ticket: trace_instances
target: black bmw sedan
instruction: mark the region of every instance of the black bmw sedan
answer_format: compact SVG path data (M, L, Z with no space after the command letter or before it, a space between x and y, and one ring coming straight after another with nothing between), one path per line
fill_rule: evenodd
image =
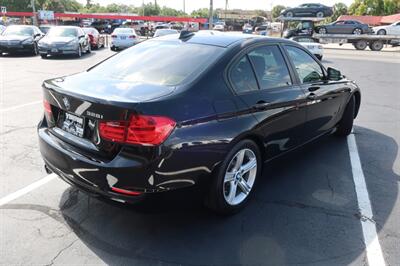
M333 15L333 11L332 8L318 3L306 3L298 6L299 7L290 8L283 10L282 9L281 15L287 17L317 17L321 18L325 17L329 17Z
M37 42L45 35L35 26L13 25L8 27L0 34L0 55L3 53L16 53L21 52L30 53L34 55L38 55L38 47Z
M48 80L43 83L44 99L44 116L38 126L40 148L47 170L55 173L67 182L90 194L125 202L133 202L147 195L202 184L208 189L205 198L206 205L219 213L234 213L246 204L261 174L263 163L301 146L325 134L334 133L339 136L349 135L360 105L360 90L354 82L347 79L337 70L325 67L301 45L289 40L254 36L242 34L207 32L185 33L170 35L143 42L114 56L82 73Z

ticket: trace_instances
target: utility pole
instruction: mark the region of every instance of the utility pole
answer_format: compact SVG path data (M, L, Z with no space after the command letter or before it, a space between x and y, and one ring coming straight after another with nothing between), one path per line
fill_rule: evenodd
M186 13L185 10L185 0L183 0L183 12Z
M224 20L226 24L227 10L228 4L228 0L226 0L225 3L225 13Z
M209 15L209 30L212 30L213 26L212 28L213 22L213 0L210 0Z
M31 4L33 13L32 21L33 19L33 25L36 25L37 27L37 19L36 14L35 1L33 0L31 0Z

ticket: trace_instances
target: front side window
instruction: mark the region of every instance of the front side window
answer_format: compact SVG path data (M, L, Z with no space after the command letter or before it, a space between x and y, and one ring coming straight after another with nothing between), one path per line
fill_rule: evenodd
M257 48L249 53L248 55L254 67L257 78L260 85L260 89L268 89L282 87L287 86L292 84L288 68L286 64L278 46L274 45L270 45Z
M231 69L230 74L230 78L233 84L233 87L236 92L240 94L241 93L258 90L258 87L255 75L249 60L248 59L247 55L244 55Z
M324 76L323 71L320 65L307 53L303 50L299 48L291 46L285 46L289 56L295 67L301 83L306 83L319 81L323 80Z

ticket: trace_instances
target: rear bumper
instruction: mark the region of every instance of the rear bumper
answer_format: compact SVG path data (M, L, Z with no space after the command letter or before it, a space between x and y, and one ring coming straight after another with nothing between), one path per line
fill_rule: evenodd
M177 152L168 152L160 156L150 156L150 159L130 154L123 149L111 160L103 160L85 155L79 152L76 147L60 139L49 129L44 125L44 121L38 125L39 145L41 154L47 167L67 182L90 194L127 202L134 202L141 198L146 194L167 191L187 187L197 184L204 177L204 173L208 175L212 170L204 171L204 168L194 167L191 171L178 169L175 171L169 171L171 168L176 169L176 163L182 167L181 156L188 157ZM114 192L112 188L127 190L141 193L138 195L128 195ZM203 162L195 162L200 164Z

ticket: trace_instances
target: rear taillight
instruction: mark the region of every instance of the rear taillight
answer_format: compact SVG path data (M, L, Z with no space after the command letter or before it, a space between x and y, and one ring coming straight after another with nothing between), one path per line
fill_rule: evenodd
M44 111L47 122L50 122L48 123L53 124L54 122L54 120L51 106L49 102L45 99L44 98L43 103Z
M94 36L90 34L88 35L91 42L95 41L94 40Z
M132 39L136 38L136 36L135 35L131 35L131 36L128 37Z
M100 136L103 138L113 142L124 142L125 140L126 132L127 122L123 121L107 121L105 122L100 122L99 127Z
M99 124L99 130L100 136L104 139L114 142L145 145L158 145L165 141L175 127L176 123L171 119L166 117L158 116L132 115L129 121L101 121Z
M52 111L50 103L45 99L43 101L44 110L46 114L46 115L50 115L50 116L52 115Z
M117 38L117 35L111 35L112 38Z

